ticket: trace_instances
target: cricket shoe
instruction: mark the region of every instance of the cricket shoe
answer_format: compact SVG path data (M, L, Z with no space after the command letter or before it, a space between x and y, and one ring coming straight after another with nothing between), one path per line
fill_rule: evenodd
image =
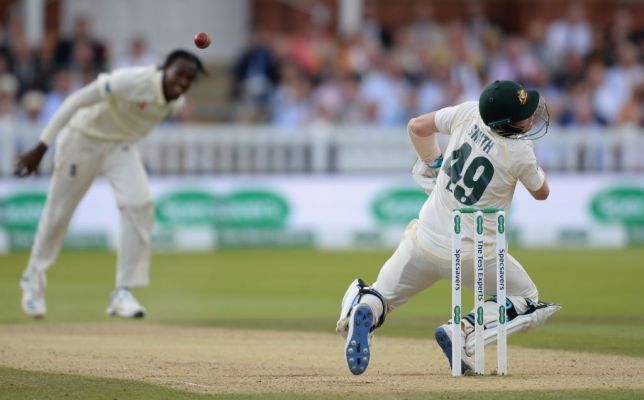
M452 324L444 324L437 328L435 332L435 339L449 361L450 369L452 368ZM466 354L464 343L466 343L465 333L461 330L462 337L461 342L463 344L461 348L461 371L463 375L470 375L474 370L474 364L472 358Z
M347 363L350 370L354 375L359 375L365 372L369 363L370 357L370 350L371 330L374 320L374 316L370 307L365 304L359 304L354 307L350 318L345 352Z
M145 310L137 300L130 292L127 288L118 288L112 292L109 305L106 311L111 316L116 316L126 318L142 318L145 314Z
M45 273L40 273L24 274L21 280L20 285L22 292L22 307L25 314L34 318L40 318L45 316L46 312L45 290L46 282Z

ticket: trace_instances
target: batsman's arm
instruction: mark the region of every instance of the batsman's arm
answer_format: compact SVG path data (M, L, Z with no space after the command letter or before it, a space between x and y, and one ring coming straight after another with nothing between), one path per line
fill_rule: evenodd
M95 104L102 100L102 96L99 87L98 81L94 81L88 85L69 96L57 111L50 122L45 128L40 137L40 141L49 147L53 142L56 136L70 120L76 111L82 108L90 106Z
M530 190L528 190L533 197L537 200L546 200L548 197L550 192L548 182L545 174L539 167L539 172L544 175L543 176L543 182L542 186L538 189L534 191Z
M77 110L97 103L102 100L102 95L97 80L74 93L68 97L54 115L51 121L45 128L40 137L40 141L36 146L19 156L15 167L14 174L19 177L25 177L37 171L41 161L48 148L54 140L56 136L69 121Z
M407 132L411 142L420 160L427 164L433 163L441 154L441 150L438 144L437 135L439 131L435 122L435 116L436 112L431 112L411 119L407 126Z

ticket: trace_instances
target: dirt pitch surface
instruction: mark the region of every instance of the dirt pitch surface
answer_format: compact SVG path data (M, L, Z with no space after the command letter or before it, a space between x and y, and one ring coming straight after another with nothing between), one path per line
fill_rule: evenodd
M343 339L333 334L287 332L172 326L142 323L90 324L45 324L39 325L3 325L0 330L0 365L29 370L135 380L189 391L207 393L270 393L360 395L385 393L389 395L450 391L513 390L521 391L579 389L644 389L644 359L617 356L509 347L509 377L465 377L457 383L450 375L446 360L433 340L406 339L377 337L372 348L373 356L368 370L363 376L353 376L348 371L343 354ZM495 369L496 355L493 349L488 349L486 370L491 373Z

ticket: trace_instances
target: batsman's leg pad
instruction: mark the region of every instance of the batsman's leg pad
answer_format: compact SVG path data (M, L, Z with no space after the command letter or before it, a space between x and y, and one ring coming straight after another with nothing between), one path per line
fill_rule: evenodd
M542 324L557 311L561 309L560 304L541 302L543 301L535 302L528 300L528 308L525 313L517 315L506 324L506 331L508 335L518 332L531 330ZM494 323L486 324L484 335L484 340L485 346L495 343L497 339L498 325L495 321ZM470 355L474 354L475 342L475 338L473 334L468 334L466 341L466 353ZM508 309L508 317L510 313Z
M379 327L384 323L386 314L387 306L386 300L384 298L377 290L366 285L362 279L358 278L353 281L349 286L342 300L340 316L336 326L336 331L344 337L347 337L349 326L349 320L351 311L360 301L365 295L371 295L376 297L380 302L382 306L382 312L370 329L372 331Z

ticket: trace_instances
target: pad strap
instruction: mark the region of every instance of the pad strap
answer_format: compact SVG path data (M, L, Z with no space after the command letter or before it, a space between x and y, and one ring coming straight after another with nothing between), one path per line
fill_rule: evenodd
M383 308L382 314L378 317L378 321L371 327L371 331L372 331L381 326L385 322L385 318L387 311L387 304L385 298L378 291L373 288L366 285L362 279L358 279L359 292L361 297L366 294L372 295L376 297L381 301ZM357 302L359 303L360 297Z

